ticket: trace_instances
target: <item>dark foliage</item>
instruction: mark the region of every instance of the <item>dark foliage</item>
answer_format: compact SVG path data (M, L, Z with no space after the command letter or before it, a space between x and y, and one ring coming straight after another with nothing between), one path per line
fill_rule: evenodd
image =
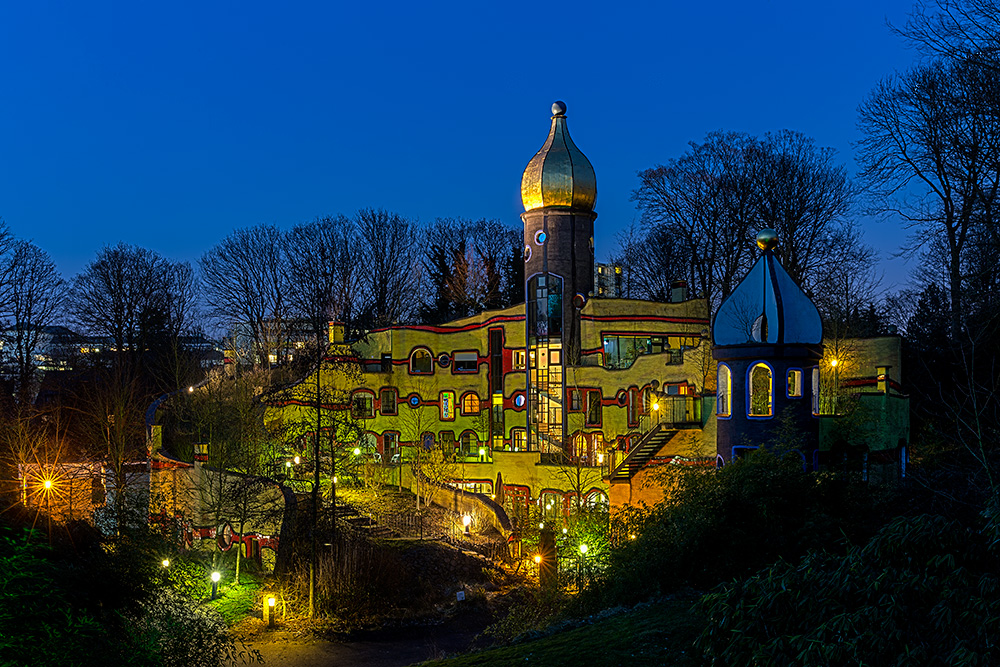
M626 532L637 535L609 554L607 571L584 592L583 604L590 608L633 603L688 586L705 589L733 577L745 576L781 558L795 559L811 548L842 549L873 534L880 525L878 490L853 484L838 475L816 475L804 473L797 454L784 458L762 451L715 472L683 470L677 472L677 486L667 500L650 510L644 518L631 524Z
M709 618L698 644L715 664L831 665L836 664L895 665L995 665L995 638L1000 630L1000 583L996 571L998 532L996 512L987 512L981 525L973 530L941 517L926 515L892 521L865 545L850 549L845 557L814 551L796 565L783 561L743 581L734 582L705 597L700 608Z

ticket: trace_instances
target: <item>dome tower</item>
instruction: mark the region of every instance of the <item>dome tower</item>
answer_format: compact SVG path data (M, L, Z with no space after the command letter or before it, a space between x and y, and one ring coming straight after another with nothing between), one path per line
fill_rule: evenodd
M547 452L562 451L564 446L565 414L564 367L580 363L580 310L592 290L594 266L593 235L597 189L595 172L589 160L574 144L567 129L566 104L556 101L552 106L550 131L542 147L529 162L522 175L521 194L525 211L521 216L524 226L524 249L527 319L529 448Z
M717 362L717 460L721 466L738 456L742 450L784 444L799 450L808 466L816 466L815 453L818 447L818 366L823 353L821 319L817 308L783 268L773 253L778 241L775 230L765 229L756 238L762 255L733 293L721 304L712 327L713 357ZM775 442L779 421L786 438L796 442Z

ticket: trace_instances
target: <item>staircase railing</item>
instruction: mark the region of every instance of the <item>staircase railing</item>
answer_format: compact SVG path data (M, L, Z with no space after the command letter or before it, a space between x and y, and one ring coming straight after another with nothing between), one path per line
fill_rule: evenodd
M616 460L619 453L615 450L611 450L612 460L609 465L610 471L608 478L612 479L620 475L623 471L628 469L630 465L637 457L644 446L658 433L662 430L664 425L661 423L655 423L640 439L620 461Z

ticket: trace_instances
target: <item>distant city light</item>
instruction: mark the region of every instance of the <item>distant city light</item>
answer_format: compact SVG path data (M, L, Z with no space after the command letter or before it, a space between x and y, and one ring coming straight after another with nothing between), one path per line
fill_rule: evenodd
M43 485L44 489L49 490L52 488L52 484L53 484L51 479L46 479L43 481Z

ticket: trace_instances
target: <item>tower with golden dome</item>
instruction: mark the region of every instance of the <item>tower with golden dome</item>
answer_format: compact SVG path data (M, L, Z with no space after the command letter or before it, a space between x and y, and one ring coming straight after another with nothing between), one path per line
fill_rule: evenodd
M594 270L594 246L593 235L597 189L595 172L590 162L572 141L567 126L566 105L558 100L552 106L551 126L546 140L524 170L521 185L521 195L525 211L521 216L524 226L524 251L527 319L529 447L544 452L562 451L566 428L565 368L580 365L581 355L580 313L592 290Z

